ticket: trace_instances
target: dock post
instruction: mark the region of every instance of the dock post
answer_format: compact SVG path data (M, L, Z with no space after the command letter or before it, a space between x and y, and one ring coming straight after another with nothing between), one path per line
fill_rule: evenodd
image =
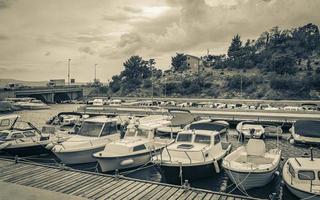
M16 165L19 161L18 155L15 155L15 163Z
M115 171L114 179L116 180L119 180L119 172L117 168Z

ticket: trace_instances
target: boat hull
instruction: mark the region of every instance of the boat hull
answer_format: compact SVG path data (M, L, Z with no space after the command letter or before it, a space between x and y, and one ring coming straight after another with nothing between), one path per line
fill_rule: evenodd
M94 157L98 162L102 173L103 172L111 172L117 170L123 170L138 167L147 164L150 160L151 159L149 151L145 153L139 154L132 156L117 157L113 157L107 158L109 157L104 157L94 156Z
M252 188L261 187L266 185L274 178L277 168L274 168L273 170L265 172L250 172L252 173L246 172L239 172L231 170L225 168L225 170L230 180L239 187L243 190L252 189Z
M182 166L182 183L186 180L190 181L189 182L210 177L216 174L217 173L215 169L214 163L209 162L211 163L202 165L186 166ZM180 170L180 166L175 166L162 164L161 166L161 170L164 176L165 176L166 182L174 184L181 184ZM223 160L219 160L218 162L219 168L220 168L222 161Z
M320 195L316 195L311 193L300 190L297 189L290 186L291 185L286 183L286 187L288 188L291 193L293 193L293 194L301 199L316 200L320 200Z
M25 156L36 155L45 154L49 154L52 152L45 148L45 145L38 144L38 145L27 146L21 147L8 148L2 149L2 151L14 156L16 156L16 155L21 157Z
M59 159L61 162L67 165L83 164L87 163L91 163L96 162L96 159L93 158L93 154L100 151L104 149L104 145L100 147L92 148L84 150L78 151L66 152L68 151L59 151L61 152L52 151Z

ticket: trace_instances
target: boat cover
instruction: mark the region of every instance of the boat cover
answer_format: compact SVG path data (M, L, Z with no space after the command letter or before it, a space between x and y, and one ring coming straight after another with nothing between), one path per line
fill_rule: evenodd
M307 137L313 137L320 138L320 121L316 120L297 120L294 125L294 129L296 134Z
M214 131L218 131L218 132L227 127L227 125L219 123L212 121L214 122L207 122L199 123L195 123L190 125L190 130L205 130Z

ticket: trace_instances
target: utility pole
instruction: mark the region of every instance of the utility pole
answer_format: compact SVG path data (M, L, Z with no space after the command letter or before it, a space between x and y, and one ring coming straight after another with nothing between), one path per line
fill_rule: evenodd
M241 74L240 85L240 94L242 100L242 96L243 84L243 69L241 69L241 73L239 74Z
M96 68L97 64L95 64L94 67L94 82L96 82Z
M70 85L70 65L71 59L68 59L68 85Z

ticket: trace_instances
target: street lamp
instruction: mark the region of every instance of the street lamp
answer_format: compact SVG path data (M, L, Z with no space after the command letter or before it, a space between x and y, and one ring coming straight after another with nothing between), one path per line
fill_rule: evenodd
M94 69L95 70L94 73L94 82L96 82L96 68L97 64L95 64Z
M70 85L70 65L71 59L68 59L68 85Z

